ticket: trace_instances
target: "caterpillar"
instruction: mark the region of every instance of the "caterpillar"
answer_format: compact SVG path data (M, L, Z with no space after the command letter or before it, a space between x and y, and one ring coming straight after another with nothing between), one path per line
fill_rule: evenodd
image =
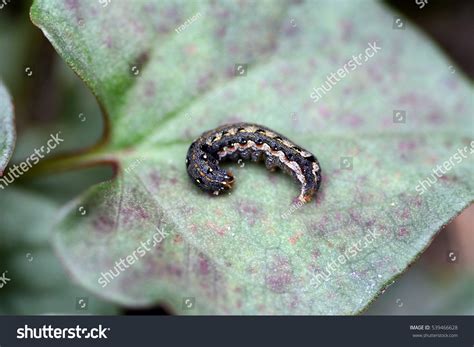
M222 169L219 165L220 161L228 160L235 161L239 159L257 161L263 160L267 168L273 172L278 167L301 183L301 191L297 199L302 202L309 202L318 190L321 183L321 169L317 158L311 153L298 146L282 135L270 129L260 125L248 123L237 123L222 126L204 133L191 144L187 153L186 164L188 175L199 188L215 195L232 189L234 178L232 172Z

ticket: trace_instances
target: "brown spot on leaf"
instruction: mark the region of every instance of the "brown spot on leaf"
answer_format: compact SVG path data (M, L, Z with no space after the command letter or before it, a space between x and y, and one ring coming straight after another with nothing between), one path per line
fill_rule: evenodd
M210 221L208 222L207 223L207 227L221 236L225 235L227 228L223 227L220 226Z
M293 245L295 245L299 239L300 239L303 234L302 232L299 232L293 235L289 238L289 242Z

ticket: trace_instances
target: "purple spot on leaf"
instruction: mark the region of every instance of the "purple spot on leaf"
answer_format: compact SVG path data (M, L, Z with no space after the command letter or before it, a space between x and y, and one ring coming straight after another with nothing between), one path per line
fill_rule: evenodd
M95 229L100 232L108 232L112 231L115 223L114 222L109 216L105 215L99 215L92 223Z
M202 255L200 255L199 260L199 270L200 274L205 276L209 274L210 270L209 269L209 264L207 259Z
M158 171L153 171L149 174L149 178L154 188L159 188L159 187L161 183L161 179L160 175Z
M257 206L253 203L249 202L242 202L244 203L239 203L238 207L237 205L237 210L241 216L242 217L246 219L251 226L255 225L257 219L261 218L261 212Z
M265 283L268 289L276 293L283 293L287 292L293 280L293 270L291 265L287 256L276 254L271 257L270 262L267 266L265 279Z

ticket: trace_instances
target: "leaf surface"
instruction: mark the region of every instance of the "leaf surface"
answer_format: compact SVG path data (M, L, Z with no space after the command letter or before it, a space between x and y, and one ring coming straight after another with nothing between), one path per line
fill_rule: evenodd
M88 85L102 105L108 121L108 141L103 147L67 162L92 163L105 160L115 162L119 168L116 179L95 186L64 208L54 239L55 247L69 271L86 287L100 295L129 306L145 306L162 301L179 314L356 314L365 308L391 280L405 270L428 245L438 230L473 201L473 177L472 150L474 105L472 88L459 72L453 74L450 61L408 22L405 30L393 30L394 13L372 1L310 1L306 2L260 1L255 3L154 1L112 2L103 7L96 3L35 0L30 15L65 60ZM287 176L268 172L260 165L231 166L238 182L232 194L213 198L200 192L187 177L184 161L189 144L204 131L222 124L236 121L257 122L282 133L317 156L323 169L323 184L316 201L295 210L292 201L299 189ZM316 104L309 95L354 56L365 52L373 42L381 49L338 81ZM467 147L462 160L420 195L416 188L420 181L432 175L432 169ZM245 76L235 76L236 64L248 64ZM394 110L404 110L406 122L394 122ZM82 205L88 213L78 213Z

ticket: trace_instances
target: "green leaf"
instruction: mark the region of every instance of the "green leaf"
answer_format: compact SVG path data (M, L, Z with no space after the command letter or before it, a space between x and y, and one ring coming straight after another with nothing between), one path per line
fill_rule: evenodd
M48 199L32 193L10 187L0 194L0 258L0 277L4 274L9 280L0 287L0 314L86 314L91 313L112 314L117 312L113 306L96 299L85 290L71 283L57 258L54 254L49 241L52 227L58 207ZM87 305L83 310L76 306L77 298L87 298Z
M180 314L354 314L361 311L426 248L438 230L473 201L473 167L470 153L420 196L416 190L419 181L432 174L432 169L472 143L473 90L459 72L452 73L451 63L408 22L405 30L393 30L393 13L373 1L309 2L260 1L255 3L154 1L110 2L105 8L96 3L35 0L30 15L65 60L88 85L102 105L109 122L105 145L88 153L51 164L50 170L107 161L117 164L117 178L95 186L64 208L53 239L58 253L73 276L88 289L117 302L132 306L145 306L161 301ZM285 175L267 172L262 165L231 166L238 182L232 194L215 198L202 193L188 179L184 164L185 154L192 140L208 129L234 121L258 122L280 132L317 155L323 170L323 182L317 200L293 211L291 203L299 188ZM309 96L326 78L374 42L382 49L330 88L317 104ZM234 64L249 64L246 76L234 77ZM393 110L405 110L407 123L394 123ZM154 237L161 242L145 251L143 245ZM104 279L110 269L117 277ZM341 165L349 157L353 167Z
M14 147L15 143L15 131L14 120L13 107L10 96L4 85L0 82L0 178L13 152Z

